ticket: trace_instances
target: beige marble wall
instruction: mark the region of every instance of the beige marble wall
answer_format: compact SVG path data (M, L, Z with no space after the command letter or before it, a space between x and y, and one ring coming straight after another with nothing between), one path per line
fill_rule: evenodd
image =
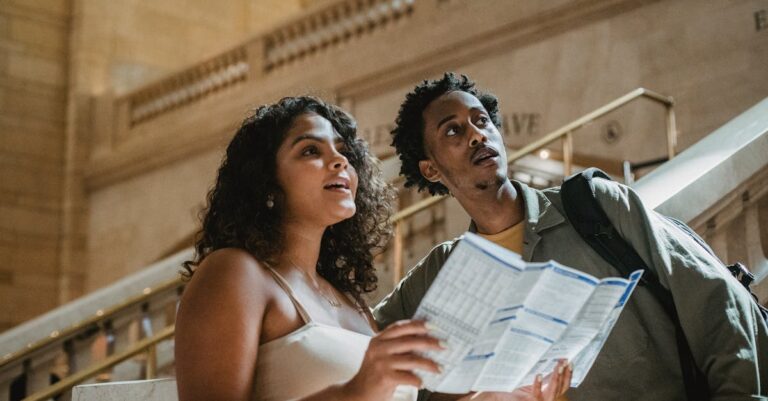
M198 229L197 213L204 204L204 197L213 182L220 160L219 151L213 151L161 170L125 181L106 190L95 193L90 199L91 209L88 228L89 238L88 266L92 266L87 279L87 288L96 289L106 285L137 270L137 266L146 266L148 261L156 261L167 255L179 241Z
M0 1L0 261L0 306L0 331L43 312L57 304L60 245L60 227L62 220L62 188L65 138L64 125L66 110L67 78L67 37L69 29L69 3L65 1L17 1Z

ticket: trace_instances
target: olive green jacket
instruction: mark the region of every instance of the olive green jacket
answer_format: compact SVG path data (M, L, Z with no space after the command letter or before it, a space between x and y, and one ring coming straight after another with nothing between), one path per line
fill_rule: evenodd
M626 186L599 178L594 180L598 201L618 231L637 251L650 268L656 270L661 283L671 292L696 363L707 376L714 400L768 400L768 329L751 297L722 265L688 236L664 218L645 208L637 194ZM571 401L632 400L685 400L685 395L673 324L653 296L643 287L637 287L583 383L567 393ZM559 188L537 190L514 182L523 198L526 217L523 257L526 261L540 262L552 260L599 277L615 276L619 273L586 243L564 217ZM391 294L377 305L373 313L380 326L384 327L395 321L412 317L425 293L460 238L438 245L408 273Z

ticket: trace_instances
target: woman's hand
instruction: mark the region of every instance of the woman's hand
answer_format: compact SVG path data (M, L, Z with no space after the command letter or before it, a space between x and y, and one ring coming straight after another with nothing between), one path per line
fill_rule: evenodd
M405 320L394 323L372 338L359 371L351 380L344 385L344 391L352 400L389 400L398 385L410 385L418 388L421 384L421 379L412 372L416 369L437 373L440 369L437 363L414 353L431 350L443 350L438 340L429 336L424 322Z
M532 385L519 388L510 393L498 392L480 392L461 398L460 401L546 401L566 400L564 396L566 392L570 387L572 375L572 367L564 360L560 360L551 374L544 379L539 374Z

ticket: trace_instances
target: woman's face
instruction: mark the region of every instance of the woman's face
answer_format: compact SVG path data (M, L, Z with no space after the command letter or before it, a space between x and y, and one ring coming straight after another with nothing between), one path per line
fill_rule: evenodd
M358 182L357 173L345 156L347 152L346 145L328 120L314 113L308 112L297 116L294 120L277 152L276 162L277 166L277 180L285 195L285 221L313 222L325 226L332 225L353 216L356 210L355 199Z

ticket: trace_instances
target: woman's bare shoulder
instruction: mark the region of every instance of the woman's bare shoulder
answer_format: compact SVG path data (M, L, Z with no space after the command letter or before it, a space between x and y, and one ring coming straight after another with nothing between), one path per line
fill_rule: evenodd
M183 299L194 299L201 298L213 303L221 302L226 303L236 302L243 305L266 304L269 284L272 280L264 265L253 256L245 250L234 248L224 248L215 251L205 257L197 268L184 291Z
M223 280L228 281L233 280L260 281L265 277L266 269L265 265L248 252L244 250L236 248L223 248L215 251L206 256L195 270L192 280L193 281L199 277L203 280Z
M221 249L209 254L195 270L182 295L176 319L175 354L177 380L181 399L244 399L250 388L256 361L263 317L272 292L268 290L269 274L258 260L245 251L236 249Z

